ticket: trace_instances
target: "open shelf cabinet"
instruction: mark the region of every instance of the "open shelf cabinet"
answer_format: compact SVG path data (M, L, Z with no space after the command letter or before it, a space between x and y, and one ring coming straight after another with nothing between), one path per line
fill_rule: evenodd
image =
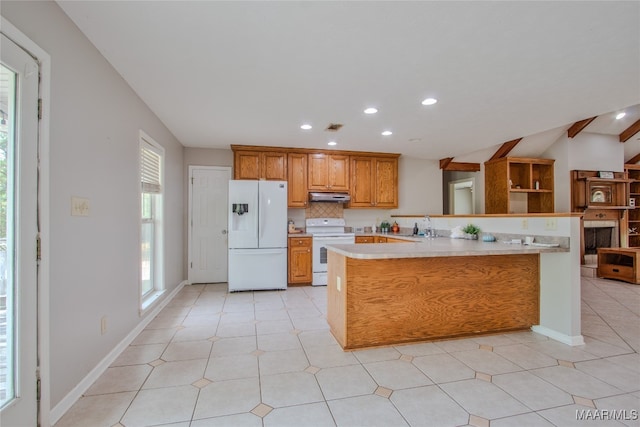
M507 157L485 162L485 210L486 214L509 213L549 213L554 212L554 159L547 159Z
M640 247L640 165L625 165L625 171L627 172L629 191L628 190L629 204L629 208L626 227L628 240L628 247Z

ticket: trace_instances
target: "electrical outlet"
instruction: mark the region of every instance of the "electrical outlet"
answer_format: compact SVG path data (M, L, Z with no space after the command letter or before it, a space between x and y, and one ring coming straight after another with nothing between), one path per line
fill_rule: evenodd
M101 319L101 335L105 335L107 331L107 316L103 316Z
M522 219L521 229L522 228L524 230L528 229L528 219L526 218L524 219Z
M71 196L71 216L89 216L89 199L85 198Z
M545 222L545 230L556 230L557 228L557 219L555 218L547 218Z

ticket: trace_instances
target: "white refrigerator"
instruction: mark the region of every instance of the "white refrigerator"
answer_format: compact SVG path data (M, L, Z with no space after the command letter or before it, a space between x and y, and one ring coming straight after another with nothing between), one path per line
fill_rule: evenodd
M230 292L252 290L287 289L287 181L268 181L230 180L229 184L228 267L228 287Z

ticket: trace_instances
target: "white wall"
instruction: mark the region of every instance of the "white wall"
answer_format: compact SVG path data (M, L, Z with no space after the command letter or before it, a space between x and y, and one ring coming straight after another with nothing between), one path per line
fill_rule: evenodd
M45 319L50 329L51 406L55 406L121 341L143 320L139 314L139 212L138 137L140 128L165 148L165 277L167 289L172 290L184 279L183 252L183 147L139 98L54 2L24 2L2 1L2 15L51 56L50 176L42 178L50 182L50 253L43 255L50 257L50 319ZM70 217L70 202L72 195L89 198L90 213L89 217ZM102 316L107 316L107 334L101 335L100 324Z
M539 157L555 159L554 170L555 192L555 212L569 212L571 208L571 180L570 171L575 170L615 171L619 172L624 171L624 145L619 142L616 136L582 132L573 138L569 138L565 132L550 148Z
M604 135L585 132L582 132L573 138L564 137L568 139L568 164L569 170L582 170L611 171L624 172L624 144L620 143L618 137L613 135Z

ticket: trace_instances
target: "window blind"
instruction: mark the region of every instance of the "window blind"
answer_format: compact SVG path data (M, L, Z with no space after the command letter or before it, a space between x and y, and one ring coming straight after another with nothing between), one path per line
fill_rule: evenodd
M160 168L161 162L161 156L149 148L141 145L141 180L142 192L147 193L161 193L162 190L161 185L161 172Z

